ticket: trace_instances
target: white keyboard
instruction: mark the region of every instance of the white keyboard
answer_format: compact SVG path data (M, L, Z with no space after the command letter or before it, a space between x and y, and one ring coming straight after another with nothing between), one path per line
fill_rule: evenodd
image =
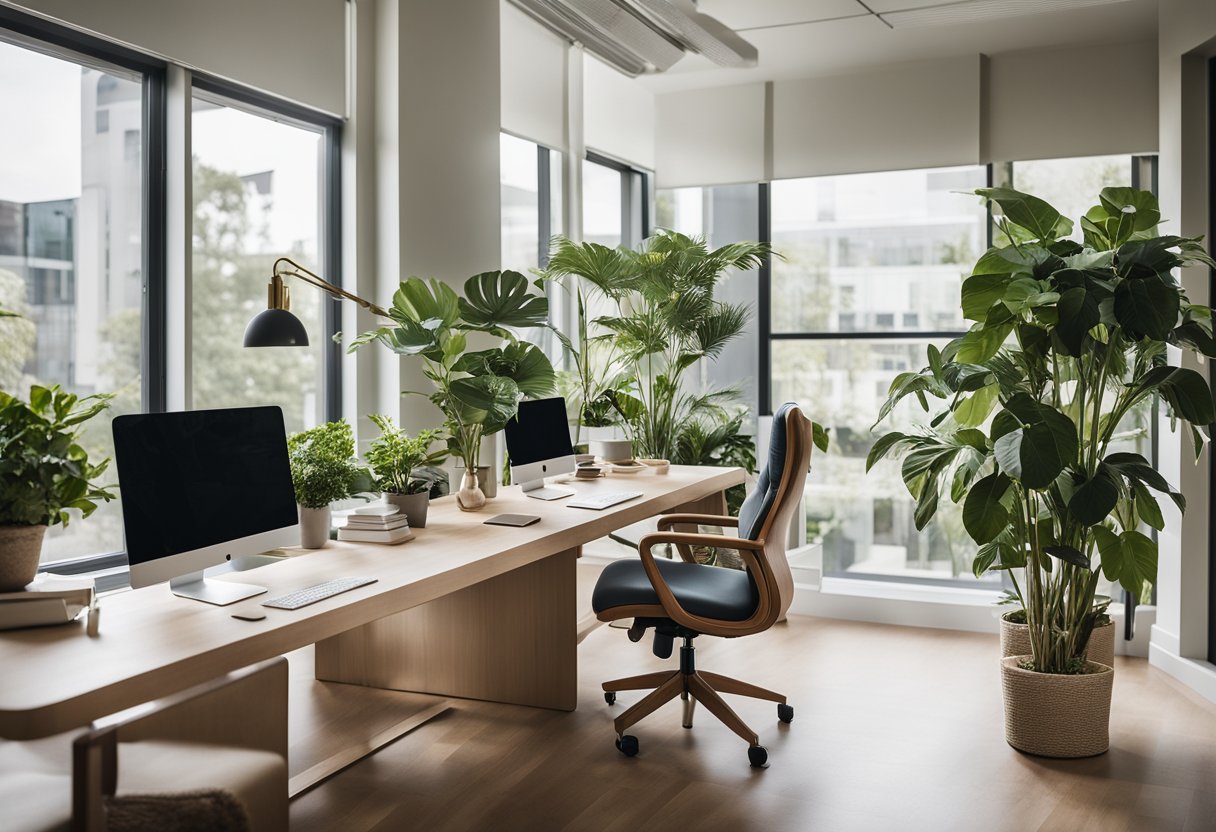
M281 609L294 610L356 588L376 582L378 579L371 577L349 577L335 579L315 585L263 602L261 606Z
M601 510L643 496L643 492L607 492L607 493L578 498L565 504L569 507L581 508L595 510Z

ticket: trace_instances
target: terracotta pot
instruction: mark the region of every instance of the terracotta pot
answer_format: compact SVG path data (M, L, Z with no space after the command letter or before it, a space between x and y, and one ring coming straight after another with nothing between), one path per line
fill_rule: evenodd
M486 496L478 482L478 477L471 472L465 470L462 477L461 487L456 496L459 508L465 511L478 511L486 504Z
M383 492L383 498L386 503L397 507L399 512L405 515L411 528L425 528L430 499L429 492L424 491L416 494L401 494L389 492Z
M309 549L317 549L325 547L330 540L331 520L331 510L329 506L321 508L309 508L299 505L299 518L301 538L301 547Z
M43 525L29 526L0 525L0 592L20 591L36 577L42 546L47 526Z
M1079 758L1105 753L1109 746L1109 716L1114 676L1112 667L1092 662L1086 662L1086 672L1079 674L1057 674L1039 673L1021 668L1021 663L1032 659L1029 655L1002 658L1001 672L1006 740L1012 747L1029 754L1058 758Z
M1087 650L1086 658L1091 661L1114 668L1115 624L1111 621L1106 624L1096 627L1091 635ZM1002 615L1000 630L1001 652L1002 658L1019 655L1028 655L1032 653L1027 625L1009 621Z

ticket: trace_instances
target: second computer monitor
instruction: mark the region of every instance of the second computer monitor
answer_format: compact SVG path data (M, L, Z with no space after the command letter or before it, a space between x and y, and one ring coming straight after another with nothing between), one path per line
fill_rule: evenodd
M544 477L573 473L576 466L564 399L558 397L547 399L520 402L517 417L508 422L505 431L513 481L519 483L526 494L541 499L555 499L573 494L573 490L561 488L545 487Z

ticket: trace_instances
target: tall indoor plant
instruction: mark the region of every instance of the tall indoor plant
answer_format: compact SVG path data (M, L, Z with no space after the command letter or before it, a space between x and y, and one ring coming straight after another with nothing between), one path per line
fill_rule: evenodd
M424 466L439 465L448 455L447 449L432 450L431 446L442 438L439 430L422 430L412 437L396 426L390 417L372 413L369 418L381 430L381 435L371 442L364 456L375 480L375 487L381 491L386 502L396 506L413 528L425 528L431 485L429 478L414 476Z
M541 348L519 339L515 331L548 325L548 301L532 291L528 279L514 271L497 271L476 275L465 281L463 297L441 281L411 277L401 283L388 314L394 324L363 333L352 343L351 350L371 341L378 341L397 354L418 357L435 390L427 397L443 412L450 450L464 462L465 472L457 500L463 510L478 510L486 499L476 480L482 439L503 429L516 414L521 397L543 397L553 392L556 373ZM469 340L488 337L498 340L498 345L487 349L469 350Z
M331 503L371 490L370 475L357 463L352 429L345 419L325 424L291 435L288 444L291 473L300 515L301 545L305 548L323 548L327 543L331 526Z
M882 421L902 398L914 395L927 411L929 395L947 402L927 426L913 433L889 432L872 447L868 467L892 451L903 455L902 476L916 502L915 523L921 529L935 514L942 494L962 506L963 524L978 546L974 571L1010 570L1015 598L1025 608L1031 655L1003 660L1007 739L1017 748L1053 756L1080 756L1106 750L1111 668L1085 662L1088 640L1107 603L1096 596L1100 573L1142 599L1157 576L1157 544L1142 528L1162 529L1165 521L1153 491L1165 494L1183 511L1186 503L1141 455L1117 450L1122 420L1139 403L1156 394L1174 417L1188 423L1197 458L1206 439L1200 430L1216 419L1209 382L1199 372L1166 364L1167 345L1216 357L1210 307L1190 303L1173 272L1194 262L1216 267L1197 239L1158 235L1159 205L1149 192L1109 187L1080 221L1084 244L1066 239L1074 225L1043 200L1008 188L987 188L976 192L1000 207L999 228L1009 243L986 251L962 286L963 315L975 324L940 351L930 345L927 368L895 377L878 419ZM1083 688L1084 695L1052 698L1063 685Z
M69 524L72 510L87 518L97 507L99 501L110 501L116 495L95 481L107 470L109 459L94 464L78 442L80 426L109 407L109 395L97 395L81 398L56 386L47 387L31 386L28 403L0 390L0 592L17 591L34 579L47 527Z

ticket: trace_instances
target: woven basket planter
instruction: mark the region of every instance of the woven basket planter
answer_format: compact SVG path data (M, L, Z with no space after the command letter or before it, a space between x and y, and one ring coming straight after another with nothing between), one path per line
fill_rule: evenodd
M1113 683L1113 669L1109 666L1087 661L1087 673L1073 675L1040 673L1023 669L1019 664L1030 659L1029 655L1002 658L1001 668L1006 740L1015 749L1034 755L1057 758L1077 758L1102 754L1109 748L1109 716Z
M1003 615L1000 620L1000 641L1002 658L1013 656L1028 655L1032 654L1027 625L1008 621ZM1095 628L1090 637L1086 658L1090 661L1114 668L1115 625L1112 620L1106 624Z
M0 525L0 592L13 592L21 590L35 578L40 560L41 549L47 529L46 525L24 526Z

